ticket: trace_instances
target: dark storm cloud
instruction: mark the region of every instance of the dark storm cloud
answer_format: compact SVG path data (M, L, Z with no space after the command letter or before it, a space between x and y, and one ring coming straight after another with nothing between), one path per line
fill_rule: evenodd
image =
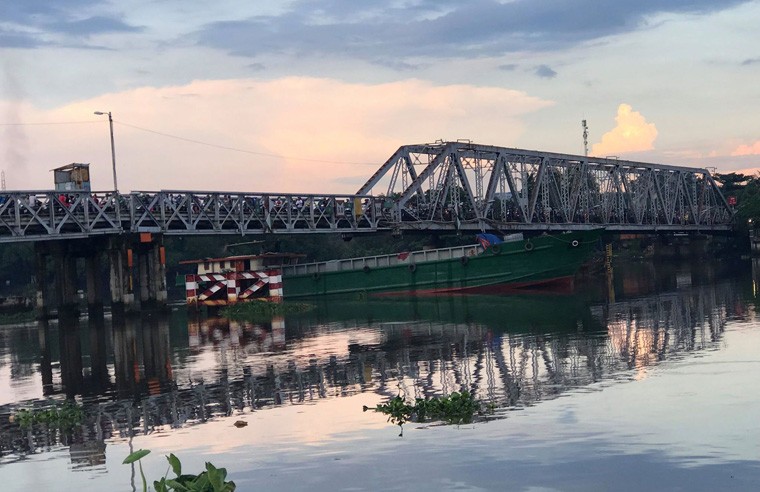
M297 56L328 56L341 55L386 65L389 59L405 59L418 56L438 58L499 55L516 51L536 51L562 48L602 37L635 30L646 24L647 17L660 13L691 13L702 14L729 8L748 0L669 0L610 1L588 0L517 0L503 4L493 0L476 0L465 2L420 1L407 8L380 8L377 1L321 0L304 0L294 4L292 10L280 16L263 16L236 21L211 23L195 34L200 44L243 56L254 56L262 54L285 54Z

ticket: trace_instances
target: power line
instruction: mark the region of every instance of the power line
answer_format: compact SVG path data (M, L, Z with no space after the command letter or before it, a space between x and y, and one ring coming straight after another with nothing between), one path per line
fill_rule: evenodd
M114 120L117 124L150 133L191 143L232 151L254 155L304 161L325 163L342 164L371 165L377 165L377 163L357 162L340 161L317 159L291 156L253 151L249 150L226 146L211 143L174 135L161 132Z
M243 149L206 142L170 134L119 121L113 119L114 123L127 127L165 137L187 142L230 151L260 156L303 161L334 164L372 165L373 166L378 163L342 161L308 158L260 152ZM33 126L56 125L81 124L88 124L101 123L101 120L89 120L87 121L40 122L28 123L0 123L0 126Z
M83 124L88 124L99 123L101 120L89 120L87 121L75 121L53 122L43 122L21 123L0 123L0 126L33 126L56 125Z

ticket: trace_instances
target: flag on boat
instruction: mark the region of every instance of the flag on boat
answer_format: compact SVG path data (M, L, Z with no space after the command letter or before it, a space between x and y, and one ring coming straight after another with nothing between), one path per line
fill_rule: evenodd
M481 246L485 249L492 245L499 244L503 242L501 238L493 234L484 233L476 234L476 237Z

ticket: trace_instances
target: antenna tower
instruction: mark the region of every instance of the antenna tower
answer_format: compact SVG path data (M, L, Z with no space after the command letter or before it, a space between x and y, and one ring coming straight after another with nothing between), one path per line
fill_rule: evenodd
M588 156L588 129L587 122L584 118L582 121L583 134L584 152L584 156Z

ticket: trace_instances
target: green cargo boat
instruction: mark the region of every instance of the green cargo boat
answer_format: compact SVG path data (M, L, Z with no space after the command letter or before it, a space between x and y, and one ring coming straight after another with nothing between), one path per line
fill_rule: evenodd
M282 266L282 290L284 299L342 294L393 295L413 294L418 295L461 292L466 293L495 293L550 284L569 284L578 270L599 248L601 229L540 236L528 239L519 239L497 243L483 240L478 244L450 248L434 249L385 255Z

